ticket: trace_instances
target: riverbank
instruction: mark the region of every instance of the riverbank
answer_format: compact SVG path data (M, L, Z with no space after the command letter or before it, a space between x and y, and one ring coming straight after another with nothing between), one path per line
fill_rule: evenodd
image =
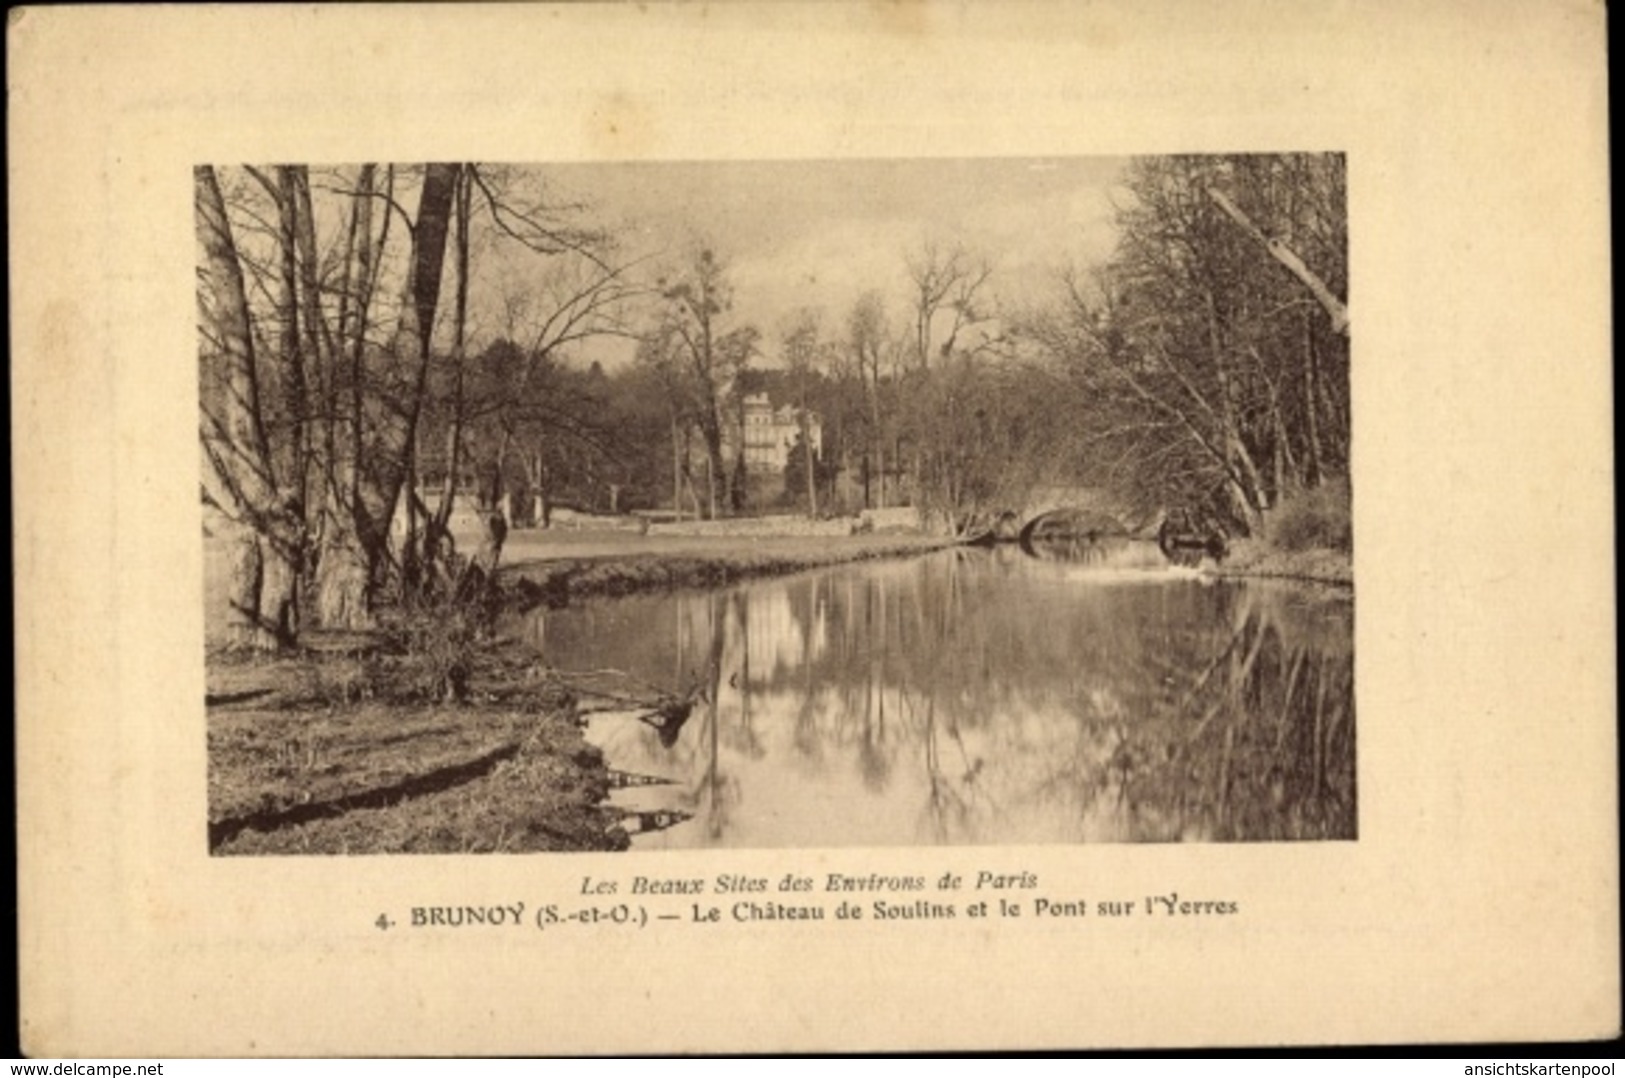
M1220 575L1287 579L1353 589L1352 543L1353 533L1350 487L1346 479L1333 479L1309 490L1299 491L1284 499L1270 515L1262 536L1234 543L1219 570Z
M1348 552L1322 548L1298 550L1283 550L1255 540L1241 540L1233 544L1224 560L1211 570L1214 575L1230 578L1253 578L1282 579L1352 590L1354 583L1352 557Z
M778 536L640 535L622 532L585 533L519 532L509 538L498 579L507 607L522 610L544 605L557 607L585 599L681 588L718 587L749 579L786 574L838 564L914 556L954 545L952 540L920 535Z
M451 705L424 699L418 659L398 654L335 655L311 654L266 660L212 653L207 662L208 822L210 853L221 855L526 852L625 849L629 841L622 813L605 806L611 778L600 752L585 741L572 693L537 669L534 655L510 641L492 641L471 655L466 702Z

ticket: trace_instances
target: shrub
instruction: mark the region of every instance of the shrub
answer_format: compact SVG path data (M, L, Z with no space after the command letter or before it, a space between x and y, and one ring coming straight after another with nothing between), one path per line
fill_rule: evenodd
M1280 549L1291 551L1315 549L1329 549L1347 552L1352 550L1352 528L1350 487L1346 478L1329 481L1314 489L1300 492L1284 499L1273 515L1268 532L1271 544Z
M450 703L464 700L478 645L489 632L494 612L491 589L481 586L450 594L412 595L380 614L381 627L397 653L402 655L400 674L403 688L409 693L430 700Z

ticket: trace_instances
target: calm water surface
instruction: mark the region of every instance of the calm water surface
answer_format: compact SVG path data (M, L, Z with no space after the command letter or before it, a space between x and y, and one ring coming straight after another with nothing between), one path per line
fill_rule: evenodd
M638 848L1303 840L1356 838L1352 599L1289 585L1215 580L1164 566L1153 548L1130 545L1029 555L1013 547L951 550L911 560L852 565L713 591L619 599L533 615L526 629L550 666L570 670L616 668L673 691L704 690L687 723L666 735L629 714L596 715L588 730L615 769L664 781L615 794L628 808L686 814L684 822L636 837Z

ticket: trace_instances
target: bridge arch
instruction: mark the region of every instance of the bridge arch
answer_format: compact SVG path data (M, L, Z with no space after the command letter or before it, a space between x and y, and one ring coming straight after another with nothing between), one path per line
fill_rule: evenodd
M1030 548L1033 543L1050 539L1094 542L1104 538L1128 538L1131 531L1112 514L1100 510L1074 507L1061 507L1037 514L1019 531L1019 541L1024 548Z

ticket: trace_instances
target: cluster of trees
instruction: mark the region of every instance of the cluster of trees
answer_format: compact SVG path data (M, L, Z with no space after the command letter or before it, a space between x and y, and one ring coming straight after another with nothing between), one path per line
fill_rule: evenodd
M1341 155L1159 157L1134 160L1123 180L1129 199L1118 214L1119 246L1115 256L1089 276L1069 275L1062 304L1029 320L1029 331L1073 388L1067 397L1077 438L1068 448L1076 476L1141 504L1198 507L1242 534L1257 532L1267 512L1295 493L1347 474L1350 447L1348 311L1345 170Z
M564 372L561 356L575 343L596 335L626 333L622 305L637 292L605 235L578 224L579 208L547 204L527 174L473 164L431 164L412 168L371 165L317 172L301 166L195 170L194 195L199 252L201 442L203 499L229 548L228 638L235 647L274 648L290 643L302 622L337 628L366 628L381 601L456 586L448 522L459 480L485 466L498 484L510 460L543 472L560 453L552 440L592 441L593 433L571 407L591 390ZM518 249L543 264L526 289L509 297L510 338L525 334L524 346L492 347L470 359L470 291L478 257L501 245ZM432 508L419 492L437 480L444 494ZM484 555L489 569L501 540L496 530Z
M962 527L993 503L1020 501L1022 484L1034 478L1043 423L1033 406L1043 393L1036 364L1019 362L1004 350L988 288L992 266L961 247L928 244L902 261L909 303L893 314L879 288L866 291L834 320L815 308L795 311L770 335L735 315L726 265L710 250L699 250L659 286L663 301L654 330L641 341L639 362L665 385L671 405L673 502L712 517L747 508L742 386L769 387L776 406L790 405L800 423L784 478L786 497L814 516L913 504L947 526ZM820 425L820 452L809 452L813 417ZM752 379L764 367L776 377ZM690 437L699 441L700 453L691 453Z
M454 587L467 561L454 556L448 523L458 497L544 525L558 502L611 512L660 507L716 518L749 507L743 388L763 384L799 418L783 495L814 516L912 504L938 528L971 531L1045 485L1092 485L1131 505L1197 507L1236 532L1254 531L1284 498L1347 474L1349 441L1347 247L1343 158L1332 155L1137 158L1124 169L1115 256L1088 274L1065 274L1055 302L997 303L994 262L958 244L928 243L900 258L896 279L864 292L844 311L799 310L766 332L737 308L727 260L703 244L662 265L626 256L581 206L555 198L538 171L469 164L196 169L203 497L231 551L230 643L259 648L285 646L303 624L365 628L382 601ZM612 372L580 358L588 342L609 336L635 342L636 361ZM475 557L494 562L498 534Z

